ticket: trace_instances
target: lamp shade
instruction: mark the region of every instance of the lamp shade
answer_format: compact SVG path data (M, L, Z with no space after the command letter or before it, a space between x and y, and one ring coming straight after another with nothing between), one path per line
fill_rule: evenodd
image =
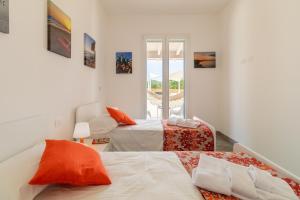
M75 126L73 137L74 138L86 138L90 136L90 130L89 123L84 122L82 123L77 123Z

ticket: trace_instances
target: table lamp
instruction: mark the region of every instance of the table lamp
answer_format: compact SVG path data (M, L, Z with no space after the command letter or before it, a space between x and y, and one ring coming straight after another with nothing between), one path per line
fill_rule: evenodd
M84 138L86 138L90 136L90 130L89 123L85 122L81 122L83 123L76 123L74 131L73 138L78 138L80 139L80 143L84 143Z

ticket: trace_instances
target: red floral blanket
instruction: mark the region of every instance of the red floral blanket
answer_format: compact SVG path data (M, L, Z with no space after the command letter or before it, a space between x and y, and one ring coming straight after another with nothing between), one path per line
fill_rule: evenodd
M166 120L163 121L164 133L164 151L214 151L214 140L215 140L213 132L204 124L202 124L197 128L196 129L190 128L186 128L175 126L168 126Z
M300 199L300 184L290 179L283 176L269 166L248 155L244 153L221 152L205 152L205 154L218 158L227 160L227 161L242 165L247 167L251 165L255 166L263 170L266 170L270 172L274 176L280 177L288 183ZM200 152L185 152L181 151L183 152L176 152L177 155L185 168L190 175L192 174L192 170L197 167L200 157ZM204 198L207 200L236 200L239 199L231 196L227 196L204 190L199 188L199 190Z

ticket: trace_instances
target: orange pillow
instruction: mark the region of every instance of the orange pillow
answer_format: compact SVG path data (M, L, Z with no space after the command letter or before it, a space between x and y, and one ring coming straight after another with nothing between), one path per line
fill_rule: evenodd
M75 186L100 185L108 185L112 183L104 167L99 154L94 150L82 144L77 143L69 141L59 140L46 140L46 147L41 159L40 163L39 168L34 177L30 180L29 184L34 185L59 184L63 184Z
M107 110L111 116L113 118L119 123L126 125L136 125L136 122L127 115L118 109L116 108L111 107L107 107Z

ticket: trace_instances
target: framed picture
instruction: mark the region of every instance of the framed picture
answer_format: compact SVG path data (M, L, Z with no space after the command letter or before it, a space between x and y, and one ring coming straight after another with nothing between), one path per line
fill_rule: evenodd
M132 52L117 52L116 55L116 73L119 74L132 74Z
M85 33L84 36L84 65L85 65L92 68L96 68L96 42L92 37Z
M59 8L50 0L48 0L48 50L57 54L64 56L68 58L71 58L71 28L72 26L70 17L69 17Z
M216 68L216 52L195 52L194 55L194 68Z
M9 0L0 0L0 32L7 33L8 35L9 31Z

